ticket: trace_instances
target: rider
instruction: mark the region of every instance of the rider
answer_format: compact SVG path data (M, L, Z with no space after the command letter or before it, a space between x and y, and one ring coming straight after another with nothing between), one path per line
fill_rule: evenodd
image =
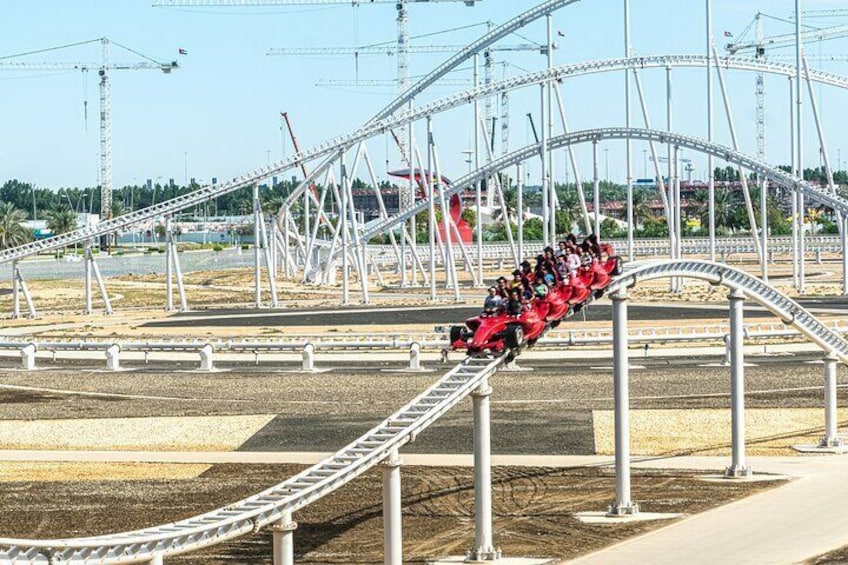
M503 298L498 293L498 288L494 286L488 287L488 294L484 302L483 311L484 315L493 315L499 312L503 306Z
M507 301L509 294L510 285L505 277L502 276L497 279L496 292L500 297L502 301Z
M510 297L506 306L506 311L509 316L518 317L524 312L524 302L520 288L513 288L510 293Z

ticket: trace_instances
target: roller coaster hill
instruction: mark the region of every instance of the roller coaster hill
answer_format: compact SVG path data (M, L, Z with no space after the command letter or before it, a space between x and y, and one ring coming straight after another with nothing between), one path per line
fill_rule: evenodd
M557 256L549 246L538 256L535 270L531 270L529 261L522 262L522 268L513 272L513 283L506 283L506 277L500 277L496 297L502 299L491 306L486 306L482 314L466 320L464 326L452 326L450 330L451 347L455 350L467 350L469 356L482 356L488 353L497 356L506 354L506 361L511 362L526 347L532 347L545 333L576 313L593 300L600 298L614 277L621 273L621 261L610 244L598 244L596 236L590 235L583 244L582 266L567 269L566 253L577 254L580 250L576 247Z

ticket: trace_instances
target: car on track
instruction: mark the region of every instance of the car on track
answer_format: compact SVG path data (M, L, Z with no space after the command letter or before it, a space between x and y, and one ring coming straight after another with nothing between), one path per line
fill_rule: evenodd
M474 356L486 353L500 354L509 350L511 358L518 355L525 346L532 346L549 329L557 327L562 321L580 310L585 304L602 295L614 276L620 274L620 258L613 255L611 246L606 246L603 252L610 255L605 261L595 260L589 268L582 268L571 275L567 281L561 281L552 286L544 297L531 299L519 315L511 315L503 309L496 312L487 312L467 319L462 326L457 325L450 328L450 347L455 350L467 350L468 354Z

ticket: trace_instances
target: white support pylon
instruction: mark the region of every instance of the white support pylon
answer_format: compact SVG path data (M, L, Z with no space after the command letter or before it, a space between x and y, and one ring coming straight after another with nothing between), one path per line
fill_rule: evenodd
M744 340L743 309L745 293L737 288L729 293L730 311L731 412L732 461L730 466L725 469L725 477L730 478L749 477L752 473L751 469L746 465L745 450L745 413L744 390Z
M104 310L107 315L113 314L113 311L106 287L97 264L90 248L88 250L91 267L101 294L101 298L104 303Z
M90 315L93 313L92 300L92 292L91 288L92 282L92 268L91 263L88 258L90 256L91 242L87 241L84 247L84 258L85 280L85 315Z
M492 390L488 384L488 380L484 379L472 395L473 407L474 435L474 476L475 498L475 546L469 553L468 558L472 561L495 561L500 558L500 551L496 550L493 544L492 514L491 473L490 411L490 397Z
M628 516L638 513L639 507L631 499L630 463L629 392L628 324L626 289L611 295L613 306L613 331L615 427L615 461L616 483L615 502L607 509L610 516Z
M825 412L825 435L820 439L819 447L841 447L844 443L842 439L838 436L837 417L837 368L838 358L831 353L825 356L824 361L824 375L825 379L824 388Z
M169 312L173 311L173 263L172 256L174 253L174 247L172 235L173 231L172 224L172 219L169 214L165 219L165 256L166 266L165 273L166 301L165 310Z
M297 523L293 521L291 512L285 511L282 518L269 527L272 534L273 560L273 565L294 565L294 545L293 534L297 527Z
M403 552L402 543L402 526L401 505L402 499L400 470L402 461L395 449L382 464L382 474L384 545L384 565L402 565Z
M12 315L14 319L20 318L20 302L18 278L17 273L18 265L18 261L12 261L12 278L13 306L13 310Z
M15 263L14 270L15 277L26 302L29 313L29 318L34 319L37 315L33 300L27 284L21 273L17 263Z

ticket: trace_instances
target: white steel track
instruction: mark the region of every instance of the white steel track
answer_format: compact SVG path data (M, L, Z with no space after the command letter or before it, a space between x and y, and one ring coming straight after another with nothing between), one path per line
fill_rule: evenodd
M77 565L87 563L106 565L147 561L156 562L165 557L195 550L254 532L336 490L370 469L407 443L472 392L505 361L505 355L494 358L467 358L420 395L370 431L322 462L267 490L222 508L178 522L134 531L85 538L44 540L0 539L0 559L3 563L49 565L64 563ZM791 299L755 277L725 265L705 261L679 260L630 265L626 273L614 279L606 291L610 293L632 286L641 280L674 277L696 278L729 288L742 290L747 296L796 328L825 351L835 355L844 362L848 361L848 342Z
M354 131L334 138L273 164L256 169L219 184L207 186L185 195L92 226L21 246L0 251L0 264L16 260L42 252L48 252L105 235L121 231L135 225L186 209L300 166L300 162L307 162L337 154L341 150L415 121L503 92L539 84L549 80L603 72L612 72L630 68L663 68L669 66L693 67L706 66L707 57L698 55L659 55L594 61L564 66L498 81L446 97L403 113L376 121ZM791 76L793 67L785 64L733 57L719 60L726 68ZM848 77L810 70L811 81L848 89ZM288 197L293 200L302 195L302 190Z
M734 164L739 165L768 179L785 188L799 191L809 198L842 213L848 213L848 200L794 177L790 174L750 156L727 147L695 137L661 131L633 128L599 128L559 135L548 141L548 145L552 150L575 145L603 140L643 140L675 146L714 156ZM445 189L445 197L455 194L496 173L538 156L542 144L533 144L501 157L464 176ZM363 232L361 239L366 242L375 236L384 233L391 227L428 209L428 203L425 199L403 213L380 222Z

